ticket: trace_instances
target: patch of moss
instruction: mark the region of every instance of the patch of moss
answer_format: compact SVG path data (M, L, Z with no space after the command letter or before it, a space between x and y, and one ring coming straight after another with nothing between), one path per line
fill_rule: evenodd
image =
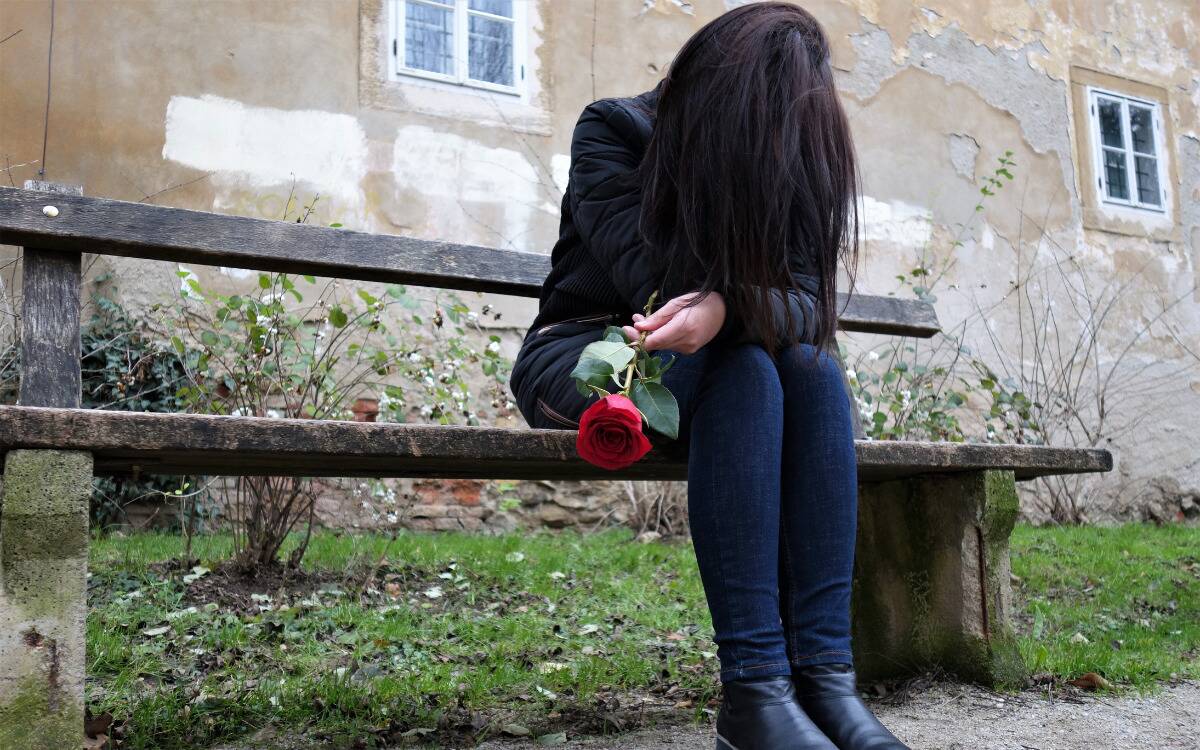
M7 750L55 750L81 747L83 739L83 709L67 696L46 685L43 678L27 677L12 691L6 691L5 699L0 699L0 748Z

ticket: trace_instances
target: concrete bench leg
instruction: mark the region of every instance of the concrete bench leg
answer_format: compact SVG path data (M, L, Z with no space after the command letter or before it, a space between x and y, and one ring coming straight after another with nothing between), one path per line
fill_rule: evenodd
M858 671L868 679L902 677L930 669L943 669L965 679L989 685L1022 684L1027 673L1010 626L1011 599L1009 537L1019 510L1013 472L987 471L863 485L860 491L859 525L853 608L854 642Z
M0 501L0 749L81 748L83 737L88 506L93 473L91 453L47 450L14 450L7 453L4 469L3 497Z

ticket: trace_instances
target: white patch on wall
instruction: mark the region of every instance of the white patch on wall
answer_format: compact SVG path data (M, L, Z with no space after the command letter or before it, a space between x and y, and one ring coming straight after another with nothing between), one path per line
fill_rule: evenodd
M861 238L866 242L913 248L921 248L931 240L933 229L932 215L929 209L897 201L887 202L877 200L864 194L861 198L860 230Z
M557 189L561 192L565 192L569 179L569 171L571 162L571 158L569 154L556 153L552 156L551 163L551 170Z
M692 3L687 0L643 0L643 7L638 15L643 15L649 12L653 11L661 13L669 13L673 9L677 9L687 15L694 15L694 9Z
M248 106L237 101L209 95L199 97L173 96L167 107L163 158L214 174L214 185L265 190L290 185L294 179L310 192L319 192L353 208L361 206L363 199L360 183L367 170L367 138L357 120L350 115L312 110L290 110Z
M396 186L416 192L432 204L425 231L440 238L478 241L482 234L491 245L526 251L525 238L534 228L534 222L557 218L559 192L551 177L519 151L482 145L476 141L421 125L399 127L394 143L392 170Z
M996 235L991 225L985 222L982 226L979 244L982 248L990 253L995 249L995 245Z

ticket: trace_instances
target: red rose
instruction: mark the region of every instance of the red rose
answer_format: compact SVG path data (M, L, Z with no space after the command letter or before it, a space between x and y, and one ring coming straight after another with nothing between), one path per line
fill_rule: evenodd
M601 399L588 408L581 417L577 440L577 451L583 459L602 468L615 470L627 467L642 458L651 448L651 444L642 431L642 416L632 401L624 395L614 394Z

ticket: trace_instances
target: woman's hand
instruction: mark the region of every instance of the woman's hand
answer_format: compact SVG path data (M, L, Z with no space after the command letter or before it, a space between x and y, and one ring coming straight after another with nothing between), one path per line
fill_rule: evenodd
M626 336L632 341L636 341L642 332L648 332L644 345L646 350L667 349L685 354L692 354L713 339L720 330L725 320L726 308L723 298L719 293L711 292L700 302L693 306L686 306L700 294L693 292L672 299L648 317L638 314L633 315L633 325L623 327Z

